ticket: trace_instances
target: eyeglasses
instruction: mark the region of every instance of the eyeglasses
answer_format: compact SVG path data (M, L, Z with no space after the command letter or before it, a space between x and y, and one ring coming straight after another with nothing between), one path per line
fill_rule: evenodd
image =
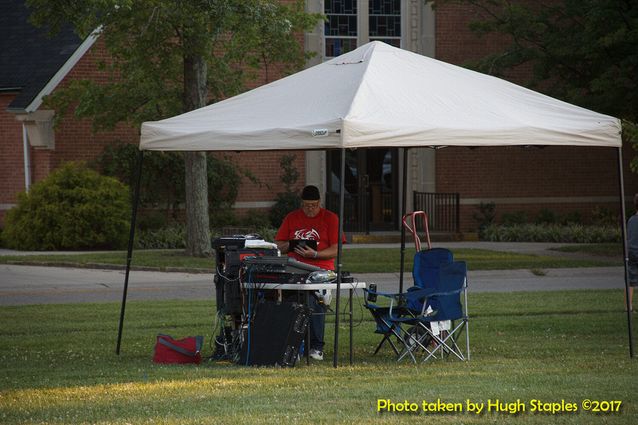
M320 206L320 201L302 201L302 208L312 209L319 208Z

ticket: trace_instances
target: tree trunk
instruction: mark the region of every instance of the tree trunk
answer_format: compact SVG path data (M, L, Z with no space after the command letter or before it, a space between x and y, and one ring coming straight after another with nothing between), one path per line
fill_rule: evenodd
M204 152L184 152L185 165L186 215L187 219L186 238L186 251L187 255L202 257L211 255L212 251L210 237L208 209L208 195L206 161L206 157Z
M202 152L184 152L185 168L185 191L187 227L186 232L186 251L187 255L202 257L211 255L212 251L210 237L208 206L208 191L206 154ZM185 112L205 106L207 97L207 66L203 56L185 56L184 61L184 96L183 103Z

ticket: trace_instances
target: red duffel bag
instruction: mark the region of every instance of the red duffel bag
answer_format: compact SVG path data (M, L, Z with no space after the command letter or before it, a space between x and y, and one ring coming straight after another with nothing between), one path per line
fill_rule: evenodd
M157 363L176 364L191 363L200 364L201 360L201 348L203 344L203 336L188 337L177 340L168 335L158 334L156 342L154 352L153 362Z

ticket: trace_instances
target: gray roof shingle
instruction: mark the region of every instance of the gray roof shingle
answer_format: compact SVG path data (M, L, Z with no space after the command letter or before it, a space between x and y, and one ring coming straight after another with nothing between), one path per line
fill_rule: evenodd
M3 0L0 4L0 90L4 91L16 89L19 93L9 106L9 110L23 110L29 105L80 45L82 41L73 31L70 27L62 28L53 38L48 35L46 29L34 27L28 20L30 13L25 4L24 0Z

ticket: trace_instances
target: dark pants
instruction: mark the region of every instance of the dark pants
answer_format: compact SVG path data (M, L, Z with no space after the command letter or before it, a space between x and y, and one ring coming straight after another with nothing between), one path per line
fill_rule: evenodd
M309 302L309 306L313 314L312 314L310 322L310 349L314 349L319 351L323 351L324 344L325 322L325 318L326 308L324 304L320 304L315 296L311 294Z

